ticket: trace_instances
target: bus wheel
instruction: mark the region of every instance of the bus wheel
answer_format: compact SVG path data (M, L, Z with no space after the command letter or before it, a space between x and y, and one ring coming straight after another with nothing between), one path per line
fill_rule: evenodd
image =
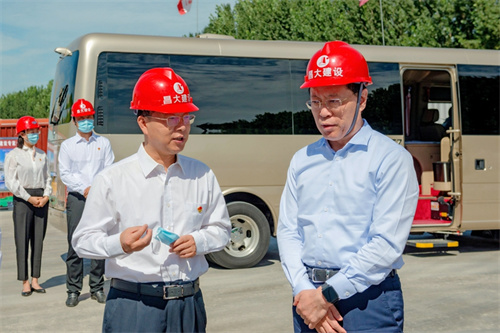
M264 256L268 251L270 239L270 230L268 222L264 214L255 206L245 202L232 202L227 204L231 225L231 239L224 249L218 252L207 254L209 260L225 268L245 268L252 267L261 261Z

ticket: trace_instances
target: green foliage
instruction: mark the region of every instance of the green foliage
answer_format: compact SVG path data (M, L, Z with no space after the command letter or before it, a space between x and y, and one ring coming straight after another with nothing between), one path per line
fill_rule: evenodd
M238 39L316 41L342 40L354 44L408 46L466 48L500 49L500 26L498 22L500 15L500 5L498 0L371 0L360 8L358 0L238 0L233 8L228 4L217 6L215 15L211 15L209 24L202 32L231 35ZM380 8L382 2L384 31L382 36L382 24Z
M50 80L46 87L42 86L32 86L23 91L0 96L0 118L7 119L16 119L20 117L28 115L37 118L49 118L49 113L50 99L53 82L53 80Z

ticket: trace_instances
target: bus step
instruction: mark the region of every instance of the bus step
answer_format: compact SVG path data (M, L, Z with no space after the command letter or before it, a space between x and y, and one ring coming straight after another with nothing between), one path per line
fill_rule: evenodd
M458 247L458 241L442 239L417 239L413 240L408 240L406 245L418 248L454 248Z

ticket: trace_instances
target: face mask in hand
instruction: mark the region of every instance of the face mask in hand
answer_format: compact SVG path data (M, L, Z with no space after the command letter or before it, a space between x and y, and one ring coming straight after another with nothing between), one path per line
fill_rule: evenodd
M168 231L160 227L159 226L156 232L155 239L156 239L167 245L169 245L179 238L180 237L176 234Z
M39 138L39 134L37 133L29 133L31 134L27 134L28 141L33 145L34 145L38 142Z
M86 119L77 122L78 126L78 130L82 132L83 133L88 133L92 131L94 127L94 120L92 119Z
M170 232L160 227L158 227L154 232L154 236L151 242L152 250L153 254L157 254L156 255L160 253L161 244L169 245L179 238L177 234Z

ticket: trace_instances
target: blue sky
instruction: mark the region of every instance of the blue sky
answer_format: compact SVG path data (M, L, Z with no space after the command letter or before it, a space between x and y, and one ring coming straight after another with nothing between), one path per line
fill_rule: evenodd
M208 25L210 14L214 15L217 4L229 3L233 7L236 0L194 0L190 11L182 16L178 13L177 6L178 0L16 0L0 0L0 95L6 94L23 90L30 86L46 85L53 77L58 56L53 50L57 47L64 47L79 36L93 32L120 33L147 35L182 36L201 31Z

